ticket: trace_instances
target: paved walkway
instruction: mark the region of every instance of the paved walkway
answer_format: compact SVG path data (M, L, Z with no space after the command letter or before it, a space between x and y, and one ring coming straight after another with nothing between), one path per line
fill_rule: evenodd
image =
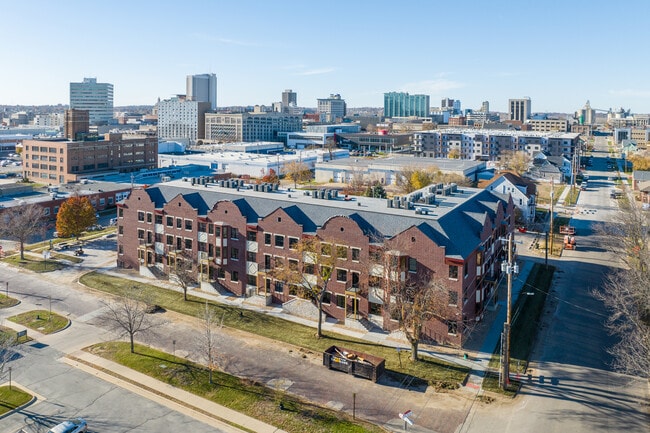
M229 432L241 432L236 426L242 426L250 431L263 432L281 432L274 427L196 396L189 394L127 368L82 351L81 348L96 342L97 336L88 333L88 341L80 341L74 346L63 344L55 346L67 354L65 361L92 374L146 396L172 408L186 413L202 421ZM457 350L438 346L420 345L419 353L470 368L471 372L465 390L475 395L481 392L480 388L488 363L497 344L506 314L505 303L506 282L503 278L498 289L498 301L493 310L487 312L472 336L473 340L480 343L480 348L467 351L467 358ZM316 321L286 313L281 307L262 305L253 298L239 298L195 289L190 291L192 295L245 309L254 310L312 327L316 327ZM390 333L380 330L367 331L346 327L326 319L323 323L323 330L367 340L398 348L411 348L401 333ZM141 276L137 272L117 270L105 261L100 266L98 257L99 272L150 284L181 292L179 286L164 280L154 280ZM513 283L513 306L533 264L532 261L520 261L520 273ZM65 274L57 277L71 281L74 274L78 275L88 267L71 266ZM399 424L383 426L397 431L402 429ZM54 274L42 274L47 278L55 278ZM30 335L40 338L34 331L30 331ZM26 304L17 308L29 308Z

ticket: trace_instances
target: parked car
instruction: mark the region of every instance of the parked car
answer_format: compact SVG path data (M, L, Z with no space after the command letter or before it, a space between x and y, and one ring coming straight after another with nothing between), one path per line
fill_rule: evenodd
M65 421L51 428L47 433L72 433L87 432L87 424L85 420L81 418L77 418Z

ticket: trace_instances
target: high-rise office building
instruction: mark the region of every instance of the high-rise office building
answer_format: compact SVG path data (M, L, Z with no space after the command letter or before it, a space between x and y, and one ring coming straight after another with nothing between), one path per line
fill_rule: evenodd
M346 105L345 100L341 99L340 94L331 94L329 98L317 99L317 111L319 114L321 122L334 122L338 120L342 120L346 114Z
M188 101L184 94L167 100L158 102L158 137L161 139L187 139L192 143L200 139L205 139L205 113L210 111L210 102Z
M509 115L509 120L519 121L523 123L530 118L531 114L531 101L529 97L517 99L509 99L508 107Z
M292 91L291 89L286 89L282 94L282 105L285 107L292 105L290 104L297 105L297 93Z
M481 105L480 112L489 113L489 101L483 101Z
M210 110L215 110L217 106L217 81L216 74L201 74L197 75L188 75L186 79L186 96L187 100L201 102L210 102Z
M389 92L384 94L384 117L409 117L414 116L421 117L425 117L429 116L430 106L430 99L429 95L409 95L409 93L401 92Z
M89 121L91 125L102 125L111 123L113 116L113 85L108 83L98 83L96 78L84 78L82 83L70 83L70 109L88 110L89 114Z

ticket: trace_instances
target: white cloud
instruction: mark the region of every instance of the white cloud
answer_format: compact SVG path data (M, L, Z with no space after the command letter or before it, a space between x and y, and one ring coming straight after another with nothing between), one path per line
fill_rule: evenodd
M293 75L303 76L318 75L330 73L336 70L334 69L336 68L321 68L319 69L312 69L300 72L297 72Z
M626 89L622 89L618 90L609 90L608 93L615 96L620 97L629 97L646 98L650 98L650 90Z

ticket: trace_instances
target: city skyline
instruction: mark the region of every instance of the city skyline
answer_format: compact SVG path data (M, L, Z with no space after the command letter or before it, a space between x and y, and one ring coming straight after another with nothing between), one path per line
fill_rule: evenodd
M246 3L197 1L181 2L100 3L75 1L56 3L41 1L11 2L2 6L7 42L3 48L4 67L0 72L0 105L52 105L69 103L69 84L90 76L114 85L114 106L148 105L184 92L186 75L213 73L218 77L218 106L270 104L281 100L284 89L296 91L300 106L316 107L318 99L339 93L349 107L382 107L385 92L405 92L429 95L434 108L446 97L461 101L463 108L479 109L483 101L489 101L492 111L506 112L509 99L531 97L531 112L575 112L589 100L595 109L628 108L637 113L650 113L650 85L646 82L643 55L631 41L646 40L644 18L650 10L650 4L639 1L625 2L616 12L616 22L624 25L624 34L614 30L604 0L589 3L590 8L581 8L579 2L547 1L514 8L506 1L491 2L488 10L478 1L460 3L408 2L398 6L382 0L369 4L334 0L322 5L288 1L281 6L254 0ZM177 20L190 14L192 25ZM622 61L626 59L635 59L630 67ZM66 49L68 43L75 43L74 50Z

